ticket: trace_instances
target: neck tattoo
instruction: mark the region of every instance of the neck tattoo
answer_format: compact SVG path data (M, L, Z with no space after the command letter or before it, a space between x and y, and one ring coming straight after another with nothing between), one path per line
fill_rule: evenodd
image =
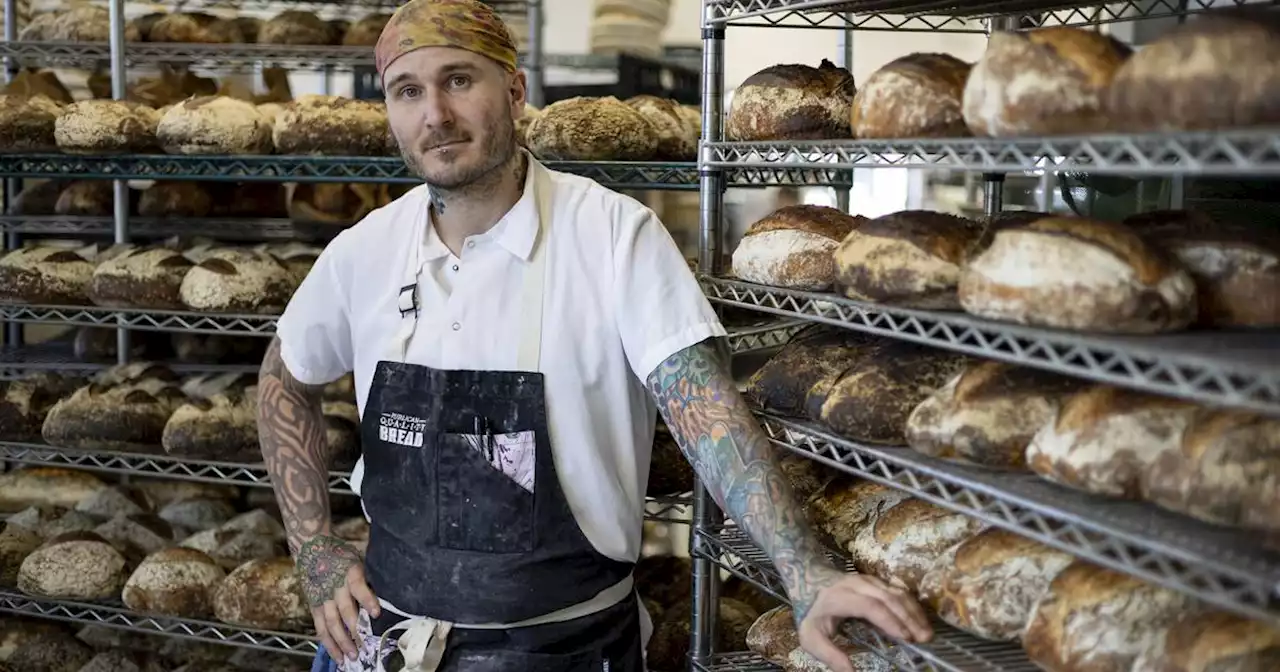
M428 185L428 192L430 196L432 205L437 214L443 214L446 208L446 201L443 192L435 187Z

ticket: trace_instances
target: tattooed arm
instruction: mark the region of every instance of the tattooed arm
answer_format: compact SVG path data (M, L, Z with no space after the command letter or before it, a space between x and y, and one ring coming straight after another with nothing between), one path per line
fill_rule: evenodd
M364 578L361 556L353 546L332 535L328 483L330 457L326 439L326 424L322 408L323 385L305 385L290 374L281 357L279 338L273 338L260 369L258 391L258 429L262 453L285 524L290 548L294 555L312 611L318 635L329 651L354 656L355 650L351 635L355 630L358 603L376 616L378 604Z
M727 368L727 355L716 341L705 341L671 356L650 375L646 383L673 435L715 501L772 558L791 600L803 646L834 670L851 670L848 660L830 641L843 618L857 617L867 619L890 634L905 639L928 639L930 632L921 607L899 590L890 588L873 577L843 574L827 560L807 523L800 506L775 457L775 451L736 388Z

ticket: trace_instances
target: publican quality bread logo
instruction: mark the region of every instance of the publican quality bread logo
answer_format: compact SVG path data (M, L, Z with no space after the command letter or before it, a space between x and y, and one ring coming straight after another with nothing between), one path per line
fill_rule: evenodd
M423 439L426 423L423 419L398 413L382 413L379 422L379 440L403 446L419 448L423 447Z

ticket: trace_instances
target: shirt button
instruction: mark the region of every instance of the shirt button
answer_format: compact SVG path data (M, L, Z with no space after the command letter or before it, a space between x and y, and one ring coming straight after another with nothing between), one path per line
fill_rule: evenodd
M459 266L455 264L455 265L452 266L452 270L455 272L459 271Z
M461 329L461 324L456 322L452 324L452 328L455 332Z
M469 248L474 248L476 242L472 241L468 241L465 245Z

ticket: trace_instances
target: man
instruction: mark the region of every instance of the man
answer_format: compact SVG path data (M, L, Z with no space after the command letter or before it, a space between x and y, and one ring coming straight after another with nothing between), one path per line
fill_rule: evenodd
M510 35L490 9L473 0L413 0L395 13L374 50L393 129L406 162L426 183L342 233L327 247L283 314L261 372L259 422L262 446L321 641L343 670L380 671L397 647L405 670L564 672L579 670L642 671L640 611L630 575L640 547L643 499L657 406L716 501L773 558L793 602L803 646L835 670L850 672L850 665L830 641L840 620L861 617L896 637L921 641L931 636L924 613L906 594L871 578L837 572L819 549L760 429L735 389L716 341L725 333L667 232L650 210L589 180L548 170L517 146L513 121L524 107L525 82ZM363 458L352 479L372 526L367 558L331 534L321 388L347 371L354 371L362 421Z

